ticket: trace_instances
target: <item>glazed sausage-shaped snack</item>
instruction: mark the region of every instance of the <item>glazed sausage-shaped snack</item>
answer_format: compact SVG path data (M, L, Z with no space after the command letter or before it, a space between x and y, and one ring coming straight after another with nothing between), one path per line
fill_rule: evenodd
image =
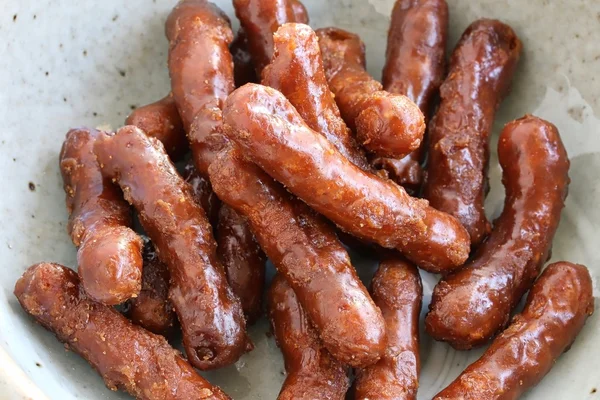
M192 193L196 202L201 205L213 228L217 226L219 210L221 206L219 199L213 191L209 179L199 174L191 159L184 168L183 177L186 182L192 186Z
M362 171L348 160L324 137L308 128L294 108L281 93L261 85L247 84L230 95L224 107L224 119L228 136L243 148L244 154L318 212L331 220L345 231L363 239L372 241L384 247L398 249L419 266L429 271L447 273L464 263L469 253L469 237L462 226L452 217L429 207L426 201L412 198L400 187L393 182Z
M309 127L325 136L343 155L360 168L364 170L371 170L365 155L357 145L350 131L341 117L333 96L328 86L324 71L317 37L309 26L302 24L289 23L281 26L274 35L274 53L272 61L263 71L262 83L279 91L286 96Z
M69 217L68 230L74 244L79 248L77 257L79 265L78 271L85 291L94 300L109 305L117 305L139 294L142 283L142 239L130 228L132 224L131 208L123 198L121 190L108 179L103 177L93 150L94 143L100 132L94 129L81 128L70 130L67 134L60 153L60 167L63 179Z
M584 266L567 262L557 262L547 267L533 286L527 298L524 310L513 318L511 325L493 341L491 345L479 359L468 367L460 376L434 398L436 400L516 400L526 391L539 383L554 365L558 357L572 345L588 318L594 311L593 284L588 270Z
M67 268L56 264L42 263L30 267L16 283L14 293L24 310L31 315L43 326L55 334L58 339L89 362L102 377L110 390L123 389L139 400L177 400L200 399L222 400L231 399L217 387L212 385L199 375L188 362L159 335L155 335L138 326L134 325L112 308L90 300L80 292L78 274Z
M445 57L448 32L448 8L446 0L397 0L392 11L386 51L386 61L383 71L382 83L385 90L393 94L404 94L419 107L425 118L425 122L429 123L434 101L445 74ZM427 141L425 137L418 149L401 159L395 158L377 157L372 160L373 165L387 171L391 179L415 194L420 189L423 175L421 165L424 158Z
M230 52L231 52L234 64L234 79L236 87L242 86L247 83L255 83L259 81L252 61L248 46L248 40L247 35L241 27L230 46Z
M449 74L440 90L441 100L440 106L430 126L430 135L427 179L424 186L424 197L429 200L432 207L448 213L458 218L470 234L473 247L477 246L489 233L491 227L484 213L484 202L487 189L487 165L489 161L489 138L496 110L509 88L520 54L522 46L514 31L508 26L498 21L482 19L475 22L465 31L451 57Z
M382 85L369 75L365 68L364 44L357 35L337 28L327 28L317 30L325 71L330 88L334 95L342 116L349 127L356 132L358 141L368 151L380 156L403 157L419 147L424 134L425 126L424 118L418 107L409 99L402 95L393 95L382 90Z
M322 345L317 333L311 325L304 310L300 304L294 292L281 275L275 275L268 294L269 314L273 332L283 355L287 375L277 400L344 400L345 396L350 384L346 369L343 364L336 360Z
M136 324L154 333L166 336L171 333L175 324L176 317L171 303L168 298L170 276L167 266L159 260L153 245L150 240L146 240L144 245L143 254L144 263L143 268L142 289L138 297L132 299L128 302L126 315Z
M173 161L179 161L188 152L189 147L183 124L173 97L170 93L169 95L158 101L135 109L127 118L125 122L126 125L134 125L143 130L148 136L155 137L163 143L167 152Z
M147 136L135 126L125 126L114 135L103 134L96 140L95 151L102 168L104 176L112 178L120 185L126 198L137 210L143 227L156 247L160 260L168 266L171 277L169 298L174 307L182 327L184 348L192 365L202 370L220 367L233 363L247 350L249 343L245 329L245 322L240 303L227 283L223 268L217 258L216 245L206 216L202 209L194 200L191 188L178 174L160 142Z
M503 171L503 181L506 191L504 210L494 224L494 229L489 237L479 248L472 259L462 270L441 280L435 288L426 321L427 332L435 339L448 342L457 349L467 349L484 344L508 323L510 314L523 295L531 286L548 257L567 193L569 181L569 160L556 127L549 123L533 116L527 116L506 125L499 138L498 155Z
M387 341L386 352L379 362L362 370L357 370L357 375L355 383L355 400L375 399L382 400L403 400L416 399L418 386L418 378L420 367L419 344L419 319L422 301L422 285L419 273L415 266L403 260L396 258L391 258L382 262L372 281L372 296L376 304L382 311L386 323Z
M339 361L354 366L366 366L378 360L384 349L385 331L383 317L357 276L345 249L339 241L332 227L302 202L288 194L285 189L251 162L247 161L239 149L233 148L220 155L210 167L210 177L215 191L220 198L248 220L250 226L262 248L280 273L293 289L326 348Z
M282 24L295 22L304 24L308 24L308 15L304 6L299 0L233 0L236 15L248 37L248 45L256 71L257 76L261 77L264 67L269 64L272 57L274 48L273 39L273 35Z

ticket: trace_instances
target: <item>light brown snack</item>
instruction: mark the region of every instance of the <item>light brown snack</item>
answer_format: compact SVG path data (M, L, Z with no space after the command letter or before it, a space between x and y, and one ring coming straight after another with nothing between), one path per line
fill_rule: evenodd
M42 263L30 267L16 283L14 293L24 310L31 315L43 326L55 334L57 338L75 352L83 357L102 377L107 387L112 390L124 389L137 399L148 400L230 399L226 394L197 374L190 364L159 335L155 335L133 324L112 308L93 301L84 296L79 289L79 280L75 272L58 264Z
M585 266L566 262L559 262L548 266L531 289L524 310L513 318L511 325L495 339L485 353L446 388L434 397L435 400L516 400L529 389L538 384L554 365L561 354L569 349L582 329L587 319L594 311L593 283L588 270Z
M170 94L159 101L137 108L129 115L125 121L125 125L134 125L141 129L149 136L154 137L161 141L170 157L174 161L180 161L189 149L189 147L183 124L172 94Z
M423 292L420 274L415 266L401 259L394 257L382 261L373 279L371 293L376 304L382 311L386 324L387 342L385 354L377 363L364 369L356 370L355 391L355 400L413 400L417 398L418 380L420 369L419 342L419 321Z
M348 160L324 137L310 129L283 95L273 89L253 84L247 84L230 95L226 101L223 113L227 135L241 147L245 155L315 210L335 223L343 230L365 240L369 240L388 248L396 248L419 266L431 272L447 273L462 265L467 258L469 250L468 234L453 217L429 207L426 201L414 199L393 182L362 171Z
M238 31L236 36L230 46L230 50L234 64L234 79L236 87L240 87L247 83L255 83L259 81L251 57L248 46L248 40L247 35L241 27Z
M533 116L526 116L506 125L499 138L498 155L503 171L503 181L506 191L504 210L495 222L492 233L462 270L443 279L435 287L426 321L427 332L435 339L445 341L458 349L467 349L484 344L508 323L511 311L515 308L523 295L530 288L550 253L553 238L559 223L569 184L569 159L556 127L548 122Z
M191 187L180 177L160 142L147 136L139 129L133 126L127 126L118 130L116 134L102 133L96 141L94 148L104 176L114 179L121 187L127 201L134 205L139 215L142 226L155 245L161 261L168 265L171 276L169 298L174 307L182 327L184 348L192 365L203 370L216 368L233 363L251 346L245 330L245 322L240 303L227 283L224 270L216 255L216 246L209 223L203 210L194 200Z
M278 345L282 351L287 375L277 400L343 400L349 387L350 383L345 366L334 358L323 346L317 333L311 325L305 312L292 289L281 275L275 275L268 294L269 313L272 329Z
M83 287L92 299L108 305L117 305L139 294L142 283L142 239L131 229L132 223L131 208L123 198L121 190L108 179L103 178L93 150L94 141L101 134L98 130L86 128L71 129L67 134L60 153L60 166L66 194L66 203L69 214L68 231L74 244L78 249L79 274Z
M329 89L325 75L317 37L310 27L303 24L289 23L281 26L274 35L274 53L270 64L265 67L263 74L262 84L273 88L281 92L295 108L310 128L326 137L343 155L360 168L364 170L372 170L363 151L357 145L350 131L341 117L333 95Z
M364 45L357 35L337 28L326 28L317 30L326 74L330 89L334 94L342 116L347 125L356 133L358 142L368 151L379 156L402 158L419 147L425 131L425 123L423 115L417 106L405 96L391 94L382 90L382 85L369 75L365 68Z
M376 362L384 350L385 338L384 322L380 310L376 307L352 266L347 252L338 239L332 227L305 204L287 193L285 189L244 157L236 147L220 155L210 167L210 176L213 188L222 200L246 218L260 245L277 269L293 289L326 348L336 359L353 366L365 366Z
M430 126L430 135L427 177L423 190L424 197L430 201L431 206L454 216L464 225L471 237L472 246L476 248L489 233L491 228L484 211L484 202L488 187L487 174L489 159L489 139L496 110L508 91L523 46L511 27L496 20L481 19L471 24L463 34L451 57L448 76L440 89L441 101L439 108Z

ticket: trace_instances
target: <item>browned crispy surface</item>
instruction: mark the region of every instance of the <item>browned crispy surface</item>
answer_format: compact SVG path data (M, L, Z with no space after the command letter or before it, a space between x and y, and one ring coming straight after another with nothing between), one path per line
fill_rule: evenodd
M491 227L484 213L484 202L487 191L487 170L489 159L489 138L496 110L509 88L523 46L511 27L495 20L481 19L470 25L462 36L451 57L449 73L440 90L441 104L430 126L430 135L427 180L424 186L424 197L429 200L432 207L448 213L458 218L470 234L473 247L477 246L489 233Z
M446 341L456 348L465 349L484 344L508 323L510 314L525 292L530 288L549 254L568 190L569 159L555 126L534 116L527 116L506 125L500 136L498 147L498 157L503 170L503 181L506 191L504 210L494 224L494 229L489 237L480 247L471 261L460 271L444 279L435 287L426 324L427 332L438 340Z
M259 81L252 60L248 45L248 40L247 35L244 30L240 27L233 42L231 43L230 48L234 64L234 79L236 87L242 86L247 83L255 83Z
M386 351L379 362L362 370L358 370L355 385L355 400L416 400L418 385L418 379L420 368L419 343L419 318L421 309L423 289L419 272L415 266L405 261L395 257L382 262L373 279L371 292L376 305L381 308L386 324L387 340Z
M520 397L525 391L538 384L554 365L560 355L570 347L594 309L593 284L589 273L586 267L568 262L557 262L547 267L535 284L529 294L523 312L514 317L510 326L494 340L482 357L472 364L453 382L435 397L436 400L514 400Z
M124 389L137 399L150 400L229 399L218 387L213 386L198 374L162 336L155 335L131 323L112 308L95 302L82 295L79 290L79 280L75 272L58 264L42 263L30 267L18 281L14 292L24 310L30 314L41 324L56 335L58 339L89 362L98 372L111 390Z
M249 341L246 335L244 318L239 300L232 292L226 280L223 267L217 259L216 246L209 223L203 210L194 200L191 188L178 174L160 142L147 136L135 126L125 126L113 135L104 133L96 140L95 151L105 176L113 178L122 188L126 198L138 211L142 225L156 247L160 260L169 266L171 281L169 297L176 311L183 333L183 343L190 362L199 369L217 368L235 362L248 348Z
M272 283L268 294L269 314L272 327L276 340L283 354L287 376L277 400L343 400L350 384L345 367L330 354L323 346L317 333L311 325L305 312L292 289L281 275L276 275Z
M60 167L63 179L69 217L68 230L74 244L79 248L78 253L79 273L84 288L90 297L97 301L110 305L119 304L140 293L142 278L142 242L138 235L130 229L132 223L131 210L124 198L121 190L108 179L103 178L93 150L94 143L100 132L94 129L80 128L70 130L67 134L60 153Z

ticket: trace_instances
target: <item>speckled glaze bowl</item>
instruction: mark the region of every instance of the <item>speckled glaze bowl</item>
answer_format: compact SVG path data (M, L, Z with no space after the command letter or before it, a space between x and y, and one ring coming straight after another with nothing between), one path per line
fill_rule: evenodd
M22 311L12 293L15 281L30 264L41 261L53 261L75 267L75 250L66 232L67 218L57 156L66 131L73 126L121 125L132 108L161 98L170 89L166 65L167 43L163 33L164 20L176 1L158 0L49 1L3 0L0 6L0 180L3 192L0 198L0 399L126 399L127 395L108 391L99 376L77 355L65 351L62 345ZM495 152L497 134L504 123L530 112L556 123L571 157L571 184L566 208L554 243L553 260L567 260L588 265L594 279L596 297L600 270L600 253L597 248L600 237L600 85L600 0L448 0L451 12L450 49L469 23L479 17L499 18L513 26L524 43L524 53L511 94L503 104L497 119L491 148ZM523 398L546 400L600 398L600 376L597 366L600 355L600 311L592 316L570 351L560 358L546 379ZM313 27L337 26L357 32L367 44L369 69L378 78L383 64L388 22L393 0L303 0L309 10ZM282 359L273 339L267 336L268 325L265 320L250 329L257 349L229 368L206 374L212 382L219 385L235 399L275 399L284 378ZM422 335L422 368L419 399L430 399L483 351L459 352ZM486 206L491 218L501 211L504 191L500 181L500 170L494 154L490 165L491 190ZM368 278L376 266L372 261L353 254L356 267ZM425 308L437 278L424 274ZM231 0L216 0L217 4L233 17Z

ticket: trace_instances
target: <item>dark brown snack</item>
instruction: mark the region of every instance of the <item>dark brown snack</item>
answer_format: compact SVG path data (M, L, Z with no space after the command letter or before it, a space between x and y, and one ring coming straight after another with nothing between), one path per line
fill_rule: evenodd
M489 233L491 228L484 211L484 202L487 191L487 173L489 158L489 138L496 110L508 91L522 48L522 44L511 27L495 20L481 19L470 25L462 36L451 57L449 74L440 89L441 103L428 131L430 135L427 179L424 186L424 197L430 201L431 206L454 216L464 225L471 237L472 246L476 247Z
M173 97L170 93L169 95L158 101L135 109L127 118L125 122L126 125L134 125L143 130L148 136L155 137L163 143L167 152L173 161L180 161L189 149L189 147L183 124Z
M385 338L384 322L380 310L376 307L352 266L347 252L338 239L333 228L305 204L292 196L280 185L255 165L246 160L237 147L220 155L210 167L210 177L215 191L221 199L246 218L260 245L277 269L293 289L326 348L336 359L353 366L365 366L376 362L384 350Z
M382 261L372 281L372 296L376 304L382 311L386 324L387 340L386 351L383 357L377 363L362 370L358 370L355 382L355 400L415 400L419 384L418 379L420 368L419 343L419 321L423 292L421 280L418 269L413 265L396 257Z
M404 253L409 259L428 271L447 273L462 265L467 258L469 250L468 232L452 217L429 207L426 201L412 198L400 187L391 181L363 171L350 162L324 137L310 129L283 95L271 88L253 84L248 84L229 95L223 113L227 135L238 144L249 158L318 212L333 221L343 230L365 240L369 240L387 248L395 248Z
M137 209L142 226L156 247L160 260L168 265L171 277L169 298L174 307L182 327L184 348L192 365L203 370L221 367L233 363L248 349L249 340L246 334L244 318L239 300L233 293L227 283L223 267L217 258L216 247L211 228L204 212L194 199L191 187L180 177L160 142L147 136L139 129L133 126L125 126L114 135L102 133L97 139L94 148L104 176L114 179L121 187L127 200Z
M420 146L425 130L425 124L423 115L417 106L405 96L391 94L382 90L382 85L369 75L365 68L364 44L357 35L336 28L317 29L321 52L330 89L334 94L342 116L347 125L356 133L358 141L366 150L379 156L395 157L400 158L415 150Z
M272 87L285 95L311 129L324 135L343 155L360 168L364 170L370 170L370 166L363 151L357 145L349 129L341 117L333 95L329 89L325 75L317 37L310 27L303 24L289 23L281 26L274 35L274 53L271 62L263 71L263 85Z
M248 37L248 42L249 48L258 77L262 76L263 68L268 65L272 57L274 48L273 39L273 35L282 24L295 22L304 24L308 24L308 16L306 10L301 2L297 0L233 0L236 15L245 31Z
M433 399L440 400L515 400L529 389L538 384L554 365L560 355L569 349L584 326L587 319L594 311L593 283L588 270L585 266L566 262L557 262L547 267L530 291L523 312L514 317L510 326L493 341L491 345L479 359L468 367L460 376Z
M79 280L75 272L58 264L42 263L30 267L16 283L14 293L24 310L35 318L42 326L55 334L57 338L75 352L83 357L102 377L107 387L112 390L124 389L137 399L148 400L230 399L226 394L197 374L191 365L161 336L153 334L138 326L134 325L112 308L93 301L85 297L79 290Z
M569 178L569 160L555 125L533 116L527 116L506 125L500 136L498 147L498 157L503 170L503 181L506 191L506 198L503 212L495 222L492 233L476 252L473 258L462 270L441 280L435 288L426 321L427 332L436 339L448 342L457 349L467 349L484 344L508 323L510 314L526 291L530 288L549 254L568 190Z
M154 333L167 336L172 332L176 321L176 316L171 303L168 298L170 274L167 266L159 260L158 256L151 241L147 239L144 244L143 255L144 263L143 268L142 289L139 295L128 302L126 316L136 324Z
M282 351L287 375L277 400L344 400L345 396L350 384L346 369L343 364L336 360L323 346L317 333L311 325L305 312L292 289L281 275L275 275L268 294L269 313L272 329L278 345Z
M142 239L130 228L132 224L131 208L123 198L121 190L108 179L103 177L93 150L94 143L100 132L94 129L80 128L70 130L67 134L60 153L60 166L66 194L66 203L69 214L68 231L78 251L79 274L83 287L92 299L108 305L117 305L139 294L142 284Z
M425 118L426 124L430 120L433 104L445 74L445 57L448 32L448 6L445 0L397 0L392 11L387 43L386 58L382 80L383 88L390 93L405 95L419 107ZM372 160L373 166L385 169L393 180L413 193L417 193L421 186L423 174L421 164L424 160L427 140L426 135L419 148L402 159L395 158L377 157Z
M231 52L234 64L234 79L236 87L240 87L247 83L255 83L259 81L251 57L248 46L248 40L247 35L241 27L238 31L236 36L230 46L230 52Z
M265 285L265 274L266 256L255 239L245 219L227 205L223 205L219 212L219 219L216 231L216 238L220 257L225 268L228 281L233 291L240 299L248 324L252 324L260 317L262 310L262 298Z
M201 205L207 216L212 227L217 227L219 210L221 207L221 202L213 191L209 180L199 173L195 167L193 162L191 159L184 168L183 177L186 182L191 185L194 198L197 203Z

